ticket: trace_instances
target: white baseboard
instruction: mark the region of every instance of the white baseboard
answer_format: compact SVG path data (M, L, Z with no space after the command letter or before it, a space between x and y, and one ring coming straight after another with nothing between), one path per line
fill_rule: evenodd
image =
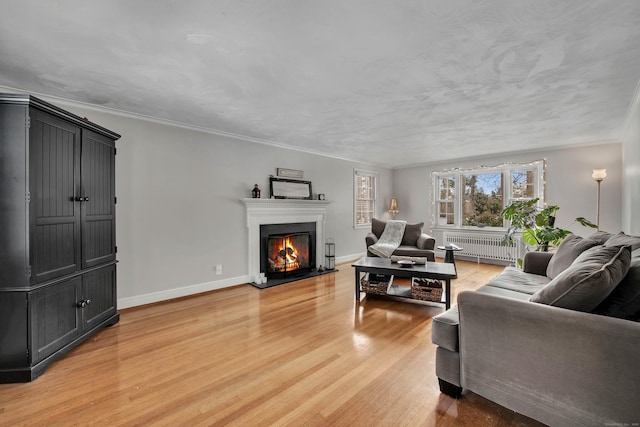
M252 278L248 275L225 279L218 281L214 281L161 291L136 296L121 298L118 299L118 309L124 309L173 299L197 294L214 290L221 289L251 282ZM344 256L336 257L336 264L351 262L366 256L365 252Z
M350 262L359 260L361 258L366 256L366 252L362 252L362 253L353 254L339 257L336 257L336 261L335 259L336 264L338 264Z
M122 298L118 299L118 309L123 309L173 299L210 291L229 287L251 282L249 275L230 278L218 281L214 281L177 288L156 292L130 297Z

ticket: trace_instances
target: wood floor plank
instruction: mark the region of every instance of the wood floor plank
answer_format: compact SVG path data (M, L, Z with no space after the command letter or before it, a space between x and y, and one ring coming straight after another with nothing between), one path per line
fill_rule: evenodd
M360 303L354 300L354 273L349 264L343 264L338 272L262 290L244 285L190 297L121 311L121 323L102 331L53 364L33 383L0 385L0 425L98 425L201 425L410 426L540 425L467 391L458 401L440 393L435 375L435 347L430 341L432 317L442 312L443 306L411 303L393 298L366 296ZM463 290L476 289L501 271L502 267L460 261L452 289L453 298Z

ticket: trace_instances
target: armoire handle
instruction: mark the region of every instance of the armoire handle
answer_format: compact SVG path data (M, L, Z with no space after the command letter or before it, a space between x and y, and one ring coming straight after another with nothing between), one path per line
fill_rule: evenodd
M85 300L82 300L77 303L77 307L79 308L83 308L87 306L91 303L91 300L89 299Z

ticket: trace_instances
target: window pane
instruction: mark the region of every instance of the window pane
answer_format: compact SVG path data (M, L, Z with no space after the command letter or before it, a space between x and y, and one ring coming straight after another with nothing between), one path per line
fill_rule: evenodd
M373 216L373 201L369 201L357 200L356 203L356 224L366 224L370 223Z
M503 208L503 175L499 172L495 173L475 174L463 176L464 186L464 194L462 214L463 214L462 225L471 226L480 226L503 227L503 220L500 214Z
M512 171L512 199L530 199L534 198L535 190L535 175L533 170L521 170L517 171Z
M454 225L454 208L455 202L440 202L439 205L438 225Z
M439 178L439 196L440 200L449 200L455 198L455 180L451 177L444 178Z

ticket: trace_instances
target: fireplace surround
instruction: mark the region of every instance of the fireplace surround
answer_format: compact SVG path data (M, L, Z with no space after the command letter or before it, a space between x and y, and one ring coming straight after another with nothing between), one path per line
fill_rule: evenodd
M248 243L247 247L248 255L248 275L252 280L262 272L266 274L266 271L262 270L260 252L260 226L270 224L305 223L315 223L315 244L313 250L313 263L315 267L323 264L327 206L332 202L317 200L271 199L259 199L245 198L240 200L246 207L246 224L248 231Z

